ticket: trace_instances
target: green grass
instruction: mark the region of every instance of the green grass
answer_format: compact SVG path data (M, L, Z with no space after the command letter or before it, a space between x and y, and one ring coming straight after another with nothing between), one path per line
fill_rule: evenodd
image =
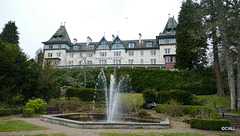
M135 94L129 93L121 93L119 94L121 99L130 98L133 100L134 99L135 99L135 103L141 105L145 102L143 98L141 93L133 93Z
M200 100L204 102L203 105L209 107L214 108L214 100L219 107L223 106L227 106L231 104L230 101L230 96L225 96L209 95L197 95L196 97Z
M26 136L68 136L65 134L37 134L35 135L23 135Z
M34 125L21 120L8 120L4 121L0 121L0 132L5 131L14 131L29 130L34 130L47 129L47 128L40 126Z
M202 135L194 133L100 133L101 136L205 136L203 135Z

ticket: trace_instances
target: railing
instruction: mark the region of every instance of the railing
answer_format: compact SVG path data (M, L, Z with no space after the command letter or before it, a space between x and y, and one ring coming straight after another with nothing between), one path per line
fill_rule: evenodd
M219 112L221 113L223 118L224 118L224 113L218 106L214 100L214 105L215 107L218 111Z

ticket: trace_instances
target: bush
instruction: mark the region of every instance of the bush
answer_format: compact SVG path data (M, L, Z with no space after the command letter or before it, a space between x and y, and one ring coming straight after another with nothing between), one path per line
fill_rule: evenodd
M157 101L156 100L156 90L148 88L143 91L143 95L142 95L145 101L146 102L150 102L148 103L153 102Z
M190 119L190 124L191 128L195 128L209 130L221 130L222 127L229 127L230 125L230 124L229 120L224 119L218 120L212 120L196 119Z
M181 105L175 105L159 104L161 105L156 105L155 109L157 113L165 113L174 116L175 115L180 116L184 114L192 115L193 116L198 118L207 119L220 119L222 118L216 110L203 106L197 106ZM173 114L174 112L174 115Z
M0 109L0 117L3 116L7 116L21 114L22 113L22 109Z
M44 113L46 111L46 107L47 103L42 100L38 98L33 100L28 100L30 101L26 104L25 108L30 108L34 109L35 113Z
M68 88L66 92L66 96L65 97L69 99L69 98L76 97L80 99L82 101L91 101L95 100L95 102L99 102L105 100L105 90L101 89L84 88L83 88ZM95 95L95 99L94 97Z
M147 111L142 109L142 111L141 109L138 113L138 115L143 116L148 116L148 112Z
M24 108L23 111L23 117L34 117L32 116L36 113L35 112L33 108Z
M188 92L181 90L172 90L170 91L158 91L157 93L157 97L156 102L162 104L167 102L172 99L178 102L183 104L184 105L189 105L193 104L194 96L189 92Z

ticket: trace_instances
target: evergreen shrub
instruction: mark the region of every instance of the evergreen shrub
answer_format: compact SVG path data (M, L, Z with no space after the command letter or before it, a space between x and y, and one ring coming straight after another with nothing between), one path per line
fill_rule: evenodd
M36 113L35 112L33 108L24 108L23 111L23 117L34 117L32 116Z
M145 101L146 102L150 102L148 103L152 102L156 102L156 95L157 93L155 89L152 89L148 88L143 91L143 95L142 95Z
M66 92L66 96L65 97L69 99L69 98L76 97L80 99L82 101L91 101L95 100L97 102L104 101L105 99L105 90L101 89L96 89L96 90L92 88L68 88ZM95 99L94 97L95 95Z
M32 100L28 100L30 101L26 104L25 108L30 108L35 109L33 110L37 113L44 113L46 111L46 107L47 103L39 98Z
M0 109L0 117L3 116L7 116L21 114L22 113L22 109Z
M222 127L229 127L230 125L230 124L229 120L224 119L218 120L220 119L216 120L211 120L199 119L194 118L190 119L190 124L191 128L195 128L207 130L221 130Z

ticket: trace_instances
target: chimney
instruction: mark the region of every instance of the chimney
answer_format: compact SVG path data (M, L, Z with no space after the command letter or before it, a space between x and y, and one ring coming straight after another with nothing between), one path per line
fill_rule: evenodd
M92 40L88 35L87 40L87 47L89 44Z
M139 35L139 43L140 45L142 41L141 40L142 36L140 32Z
M73 44L76 44L77 43L77 39L75 37L73 40Z
M114 41L115 37L116 36L112 35L112 41Z

